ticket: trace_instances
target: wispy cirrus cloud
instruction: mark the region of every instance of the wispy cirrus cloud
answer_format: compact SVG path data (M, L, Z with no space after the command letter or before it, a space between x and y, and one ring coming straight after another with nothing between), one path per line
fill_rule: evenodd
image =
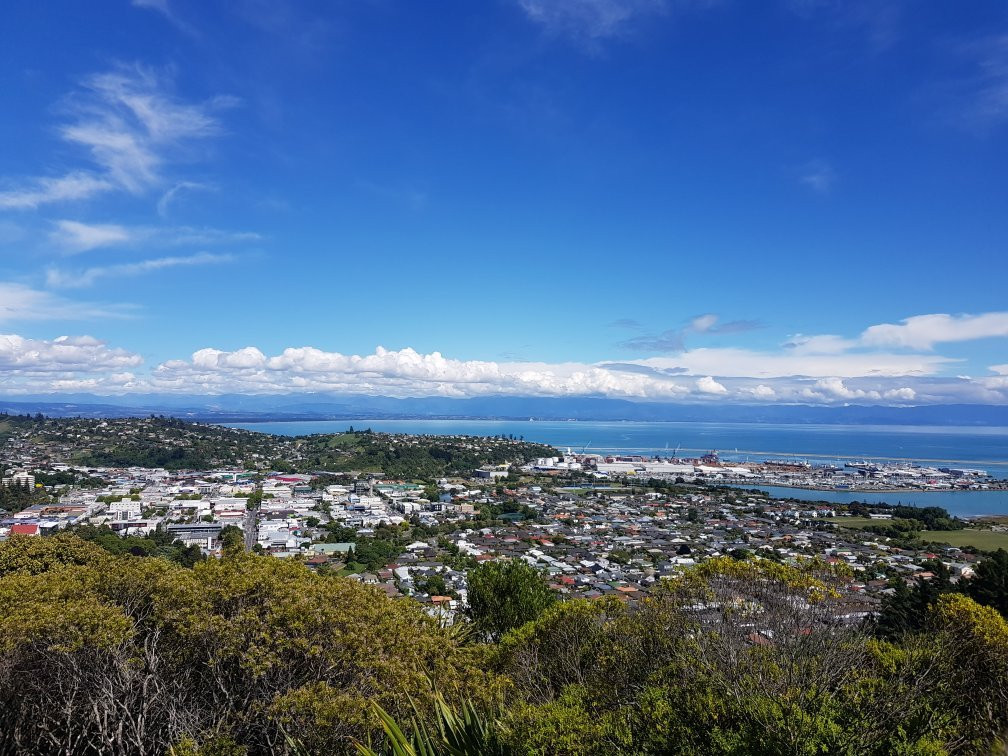
M736 320L721 322L719 315L709 313L693 318L687 327L687 332L700 333L722 334L746 332L762 328L763 324L757 320Z
M673 4L665 0L518 0L518 4L530 19L549 32L569 36L582 41L594 41L620 36L642 20L666 14Z
M974 60L974 71L957 85L957 89L962 93L961 104L957 109L959 118L969 127L984 130L1002 126L1008 122L1008 34L985 37L960 47L962 57Z
M196 31L193 26L182 19L173 7L169 0L132 0L132 5L137 8L153 11L160 14L178 29L190 35L196 35Z
M142 244L145 248L236 244L260 241L262 237L257 233L228 231L219 229L182 226L126 226L118 224L92 224L69 220L56 220L49 235L49 241L64 254L72 255L103 248L137 246Z
M129 316L136 308L121 304L107 304L69 300L57 294L18 283L0 282L0 323L58 320L76 321L99 318L122 317Z
M1008 32L959 39L941 46L938 51L945 60L946 73L929 79L918 93L919 98L925 105L929 116L938 118L943 124L963 131L975 136L986 137L1008 124Z
M53 203L83 200L115 188L112 182L98 175L81 171L75 171L59 177L32 179L19 187L0 191L0 209L12 209L16 210L35 209L42 205Z
M659 333L645 334L621 341L619 346L632 351L645 352L676 352L685 350L687 337L691 334L721 334L738 333L762 328L761 322L754 320L737 320L722 322L717 314L707 313L692 318L682 327L663 331Z
M807 162L800 170L798 179L799 183L819 194L825 195L831 192L837 180L836 172L830 163L820 158Z
M63 141L80 149L87 166L73 168L62 175L39 177L18 181L6 180L7 188L0 192L0 209L27 210L54 203L84 200L100 194L116 191L139 195L165 182L165 170L171 161L183 158L192 144L220 134L222 129L216 113L235 104L234 98L222 96L198 103L185 102L171 94L171 80L163 73L139 65L121 67L87 77L61 106L68 118L57 129Z
M619 346L630 351L643 352L675 352L682 351L685 347L684 333L682 329L669 329L659 333L637 336L620 342Z
M53 288L86 288L103 279L110 278L135 276L160 271L171 268L221 264L233 262L236 258L230 254L220 254L200 253L194 255L157 258L128 263L89 267L81 270L68 270L52 267L46 271L46 284Z
M188 192L209 191L215 187L203 182L185 181L179 181L172 186L163 193L157 204L157 210L159 215L163 218L168 216L172 204L175 203L180 196Z
M882 2L875 0L784 0L785 6L802 18L819 21L835 32L852 32L863 37L874 53L882 53L895 45L902 38L905 4L902 0Z
M121 225L113 224L88 224L71 220L59 220L54 223L54 228L50 235L50 240L67 253L72 254L88 251L101 247L122 245L137 241L139 237L135 232Z

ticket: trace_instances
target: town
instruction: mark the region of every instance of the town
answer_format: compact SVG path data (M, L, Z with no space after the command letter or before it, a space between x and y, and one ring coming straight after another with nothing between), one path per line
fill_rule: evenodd
M91 537L110 536L138 554L149 554L155 542L180 544L194 560L219 555L230 537L246 549L284 559L300 559L313 570L346 576L394 596L410 596L449 620L467 604L467 570L487 560L520 559L541 570L559 594L590 599L611 595L634 605L662 578L715 556L759 557L789 564L813 556L850 567L854 576L844 602L844 618L853 621L875 614L894 577L913 583L932 578L934 563L941 563L954 579L968 578L983 549L950 545L924 531L886 533L898 521L886 507L847 507L775 499L759 491L709 485L714 482L789 474L779 462L746 467L721 463L714 454L693 462L565 453L511 439L396 436L357 431L304 441L154 418L95 421L8 419L0 504L0 540L19 535L44 536L68 529ZM165 446L174 462L188 462L197 448L205 458L231 462L203 469L85 464L80 462ZM433 448L444 456L444 445L469 450L470 469L412 470L402 467L403 449ZM360 459L349 452L377 445L399 451L393 474L369 467L348 469ZM319 444L341 450L333 469L294 470L317 462ZM1001 522L974 523L978 535L1008 539ZM235 464L243 454L248 465Z

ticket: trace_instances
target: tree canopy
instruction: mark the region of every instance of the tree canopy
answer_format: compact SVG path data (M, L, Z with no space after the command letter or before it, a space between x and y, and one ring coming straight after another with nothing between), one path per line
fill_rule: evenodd
M507 632L534 620L556 601L556 596L538 570L521 560L509 560L500 562L487 562L468 572L468 588L469 616L479 636L496 642Z
M14 536L0 546L0 753L232 755L376 753L613 754L898 754L988 753L1001 746L1008 721L1008 624L995 608L979 604L963 592L941 591L921 609L921 622L881 636L876 625L848 613L849 573L816 559L787 565L754 557L710 559L659 582L637 606L613 596L560 602L542 575L521 560L482 564L470 571L472 626L447 627L411 599L389 599L384 593L343 578L315 574L299 562L249 554L238 547L187 568L171 560L111 551L69 533L46 538ZM1000 556L982 586L998 586Z

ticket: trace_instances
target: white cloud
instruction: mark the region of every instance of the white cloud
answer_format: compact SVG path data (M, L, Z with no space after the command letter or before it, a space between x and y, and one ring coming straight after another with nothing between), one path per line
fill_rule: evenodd
M135 245L143 243L145 247L170 247L204 245L232 244L258 241L263 237L253 232L234 232L211 228L202 228L185 226L169 227L125 226L114 224L90 224L69 220L55 221L55 228L50 234L50 241L67 254L75 254L105 247Z
M141 391L210 394L362 393L371 395L469 397L492 395L559 397L593 396L658 401L745 401L832 404L844 403L883 404L987 403L1008 404L1008 365L992 365L990 375L980 378L945 375L958 361L935 353L890 352L866 347L862 341L828 335L798 337L777 351L718 348L687 350L676 356L591 364L450 359L438 351L425 354L410 348L391 350L380 347L368 355L345 354L310 346L290 347L272 355L252 345L232 351L210 348L198 349L189 359L165 361L142 376L123 371L139 358L119 352L115 360L79 360L79 367L58 373L61 386L99 385L106 392ZM16 284L1 284L0 289L0 320L56 318L84 314L98 306L72 302ZM165 258L83 271L71 277L91 282L105 275L126 275L216 258ZM981 316L960 316L941 339L990 332L990 323ZM48 374L28 380L25 366L0 378L0 389L14 390L58 378ZM912 328L896 342L936 344L933 335L922 340ZM84 338L62 346L82 351L105 346ZM7 352L25 355L32 351L19 342ZM717 329L715 321L689 327ZM919 324L919 318L909 318L903 324ZM8 368L16 361L7 356Z
M827 194L831 191L837 180L836 172L828 162L821 160L813 160L803 166L800 172L799 182L820 194Z
M140 357L85 337L75 340L57 339L42 345L16 336L8 338L0 361L0 392L91 390L98 393L159 392L210 395L226 393L269 394L314 393L357 393L391 396L474 397L492 395L559 397L595 396L656 401L772 401L809 404L1008 403L1008 375L975 380L932 377L780 377L762 380L741 376L668 374L639 365L627 371L629 363L606 364L505 362L451 359L436 351L425 355L412 349L390 350L379 347L372 354L356 355L331 352L312 347L291 347L271 356L254 345L231 351L208 348L198 350L187 360L169 360L141 376L123 369L136 367Z
M907 387L900 388L892 389L883 393L883 396L887 399L914 401L917 397L917 393L913 388Z
M640 19L662 14L668 11L669 3L664 0L517 0L529 18L551 32L564 34L589 41L615 37L624 33L632 24Z
M73 301L52 293L35 289L21 284L0 282L0 323L21 321L64 320L76 320L113 317L123 317L129 313L130 308L119 305L105 305L96 303Z
M931 350L937 343L957 342L1008 336L1008 312L992 312L975 315L928 314L903 319L900 324L882 324L869 327L861 334L861 341L865 346L880 347L896 347Z
M50 238L55 244L71 254L88 251L95 248L128 243L135 240L136 236L132 231L120 225L109 224L99 225L92 225L70 220L60 220L55 222L55 230L50 234Z
M161 390L196 385L218 392L238 390L260 393L306 390L396 395L477 396L491 394L550 396L600 395L633 398L670 398L690 395L690 388L672 379L645 374L631 374L578 363L504 363L446 358L440 353L421 354L412 349L390 350L379 347L371 355L348 355L307 347L288 348L276 356L267 356L254 346L230 352L205 348L194 353L190 361L170 361L159 366L152 377L154 382Z
M728 389L723 385L710 376L706 376L696 380L696 386L698 391L705 394L713 394L718 395L728 393Z
M63 336L50 340L27 339L15 334L0 334L0 372L7 374L15 371L23 373L118 370L142 365L142 358L123 349L111 348L101 341L88 336L69 337Z
M167 216L171 205L182 192L192 191L211 190L212 187L204 183L189 181L180 181L163 193L157 204L157 211L162 218Z
M968 70L963 76L949 83L952 98L948 105L954 114L954 120L971 131L983 133L1002 126L1008 121L1008 34L997 34L974 40L959 47L958 51Z
M900 387L883 390L872 388L863 388L851 387L848 382L838 377L819 379L810 388L806 387L800 391L799 395L806 399L828 402L853 400L857 401L878 403L884 401L902 403L917 400L917 392L911 387Z
M188 144L222 133L215 112L234 103L232 98L218 97L202 103L185 103L171 95L169 82L150 68L124 67L85 78L80 89L64 103L69 119L58 129L62 139L83 149L90 159L91 167L71 171L62 176L30 179L20 187L0 192L0 208L30 209L51 203L86 199L100 193L117 190L139 195L163 183L163 170Z
M34 209L42 205L59 202L83 200L113 188L113 184L108 180L92 173L77 171L60 177L33 179L25 186L0 192L0 209Z
M839 354L847 351L857 346L859 342L834 335L828 334L809 336L798 334L791 338L785 346L792 350L794 354L805 355Z
M234 256L229 254L217 254L201 253L196 255L156 258L136 262L92 267L76 271L70 271L51 268L47 270L46 284L55 288L82 288L90 286L100 279L115 277L135 276L170 268L234 262Z
M689 328L698 333L703 333L708 331L715 326L718 321L718 316L715 314L706 314L694 318L691 320Z
M372 355L350 355L307 347L288 348L272 356L253 346L233 351L201 349L188 360L174 360L159 365L150 376L152 390L197 393L279 393L302 392L360 393L378 395L467 397L493 395L572 397L593 396L660 401L771 401L824 404L853 402L889 404L971 401L1008 403L1008 378L1002 379L1006 385L986 384L952 378L871 375L848 377L835 375L807 378L788 375L758 380L735 371L701 374L666 373L637 363L543 363L452 360L437 352L424 354L408 348L400 350L377 348Z
M834 398L843 399L868 398L876 398L878 392L870 392L860 389L850 389L841 378L831 377L816 381L813 390Z
M664 370L683 368L692 375L744 376L758 378L801 376L817 377L848 376L866 376L870 377L916 375L920 376L936 374L957 360L933 354L896 354L881 352L826 354L808 354L796 353L792 350L771 352L734 348L697 348L674 356L648 358L634 363Z
M744 395L750 396L756 399L767 400L775 398L777 396L777 392L770 386L763 384L758 384L758 385L741 390Z
M670 329L657 334L652 333L642 334L623 341L619 344L622 348L639 352L678 352L684 349L687 336L694 334L728 334L754 330L763 326L756 320L735 320L721 323L719 315L712 313L708 313L691 318L683 327ZM618 324L624 321L617 321Z

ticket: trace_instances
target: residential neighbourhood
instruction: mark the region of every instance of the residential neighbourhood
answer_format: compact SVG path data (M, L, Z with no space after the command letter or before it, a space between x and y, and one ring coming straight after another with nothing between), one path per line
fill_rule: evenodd
M19 535L42 536L81 526L104 529L128 539L162 533L207 557L220 556L228 531L240 531L245 548L281 559L301 559L314 570L348 576L393 596L412 596L449 621L466 603L466 570L488 560L519 559L541 570L558 593L588 599L613 596L632 605L641 600L660 579L715 556L756 556L786 563L814 557L849 566L852 575L843 607L844 619L864 618L876 611L894 576L912 582L930 579L929 560L941 560L955 578L969 577L978 555L959 548L907 549L876 533L843 527L849 512L834 505L777 500L759 492L703 484L703 477L739 475L739 468L708 457L695 464L556 452L553 456L476 466L466 475L448 475L429 481L389 476L375 470L292 472L229 465L204 469L94 466L75 463L81 452L81 441L71 436L58 444L30 444L16 434L8 437L3 453L8 467L1 486L44 493L44 500L0 515L0 540ZM877 510L869 515L883 523L893 516ZM298 449L291 441L278 440L289 453Z

